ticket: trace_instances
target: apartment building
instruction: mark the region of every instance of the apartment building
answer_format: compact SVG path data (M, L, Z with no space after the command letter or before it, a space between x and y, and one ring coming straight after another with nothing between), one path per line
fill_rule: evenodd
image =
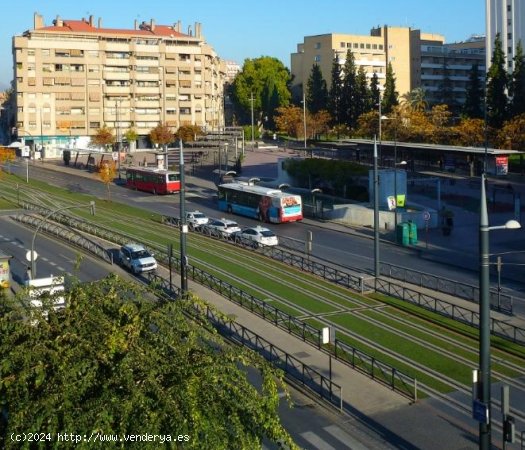
M430 106L444 102L443 96L443 87L446 82L452 95L452 108L458 108L465 102L466 94L472 69L475 64L478 68L478 77L483 86L486 71L485 64L485 36L473 36L466 41L448 44L437 45L428 43L422 43L420 69L421 86L424 90L426 101Z
M490 69L491 60L493 53L496 34L499 33L501 38L503 51L506 57L508 71L512 73L513 67L513 59L516 53L517 44L521 41L523 47L525 47L525 0L486 0L486 34L487 40L486 45L487 49L486 56L486 67Z
M382 87L384 85L387 64L391 62L396 78L396 88L401 95L421 85L420 72L421 48L423 43L427 45L439 45L444 43L444 36L427 33L406 27L395 27L385 26L372 29L369 36L365 35L341 34L329 34L305 37L303 43L297 45L297 52L291 55L291 72L294 77L294 90L302 92L302 87L309 78L313 64L318 64L329 87L331 83L331 70L333 61L336 56L340 65L344 65L347 51L352 50L357 66L363 66L370 79L375 71Z
M350 48L354 54L356 65L364 67L367 77L371 78L375 72L382 87L384 84L387 64L391 63L396 81L396 88L400 96L418 87L424 88L429 106L442 102L441 95L444 83L448 83L452 91L455 105L459 107L463 103L471 69L474 64L478 65L480 79L484 79L485 67L485 40L483 36L476 36L464 42L446 44L443 35L426 33L411 28L383 26L372 29L369 36L348 34L329 34L305 37L303 43L298 44L297 52L291 54L291 71L294 78L293 90L295 98L301 98L303 86L307 81L314 64L318 64L329 88L331 83L332 63L336 57L340 65L344 66L347 52Z
M86 140L104 125L116 130L119 137L132 127L144 139L158 123L165 123L175 131L182 124L195 124L209 129L223 125L223 86L226 73L224 63L202 36L201 24L197 23L183 34L180 22L173 25L157 25L155 21L136 23L132 29L103 28L101 18L95 26L93 16L87 19L67 20L57 17L50 26L45 26L42 15L34 14L34 29L13 38L13 50L16 98L16 125L18 136L56 147L75 138Z

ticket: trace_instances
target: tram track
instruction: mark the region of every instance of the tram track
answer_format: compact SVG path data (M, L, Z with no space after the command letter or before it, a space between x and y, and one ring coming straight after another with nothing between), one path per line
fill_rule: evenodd
M293 289L300 295L305 295L334 309L330 312L317 314L272 291L265 289L258 285L249 283L241 277L235 276L228 270L209 263L203 257L191 257L197 265L219 274L233 281L238 285L248 287L264 296L274 299L302 313L302 319L312 318L321 319L335 327L340 333L366 345L376 347L391 358L395 359L427 376L433 377L461 394L470 396L470 388L443 374L413 361L405 355L397 354L387 347L383 347L374 342L340 326L329 318L329 314L350 313L357 315L372 325L384 328L397 335L401 332L397 329L378 320L365 316L363 311L381 305L380 301L370 299L364 300L353 295L344 294L341 287L331 287L328 282L311 275L311 279L317 279L315 290L311 280L311 289L300 287L300 279L304 284L304 273L294 269L288 271L285 279L275 269L277 262L261 258L258 253L242 249L244 266L251 263L258 274L267 272L266 277L273 282L279 282L288 290ZM148 243L159 248L159 241L167 240L166 225L122 213L118 219L101 208L99 214L103 222L112 223L116 222L135 230L130 233L144 243L144 229L152 236ZM226 243L190 234L188 241L200 251L224 260L226 264L239 264L239 256L229 256L229 252L225 252ZM389 320L394 320L403 327L409 327L420 332L425 332L434 339L442 339L443 347L455 344L454 339L435 332L431 332L422 325L415 325L406 319L400 319L394 313L375 310ZM29 189L26 193L28 200L55 208L79 203L63 198L55 199L35 189ZM459 364L474 365L468 358L458 356L451 350L446 350L435 344L431 345L423 339L412 336L408 331L403 331L404 338L414 340L420 345L424 345L453 359ZM457 404L458 410L467 411L470 415L470 407L448 395L435 389L424 383L419 383L419 389L435 398L441 398L449 404ZM517 389L525 391L525 382L506 376L495 370L493 374L498 381L504 381ZM510 370L523 371L523 367L515 363L505 362L505 352L498 355L497 364L503 364ZM525 415L522 411L513 409L512 413L516 418L525 421ZM170 227L173 232L171 239L179 236L178 229ZM468 346L466 350L473 355L477 353L477 349ZM15 201L17 196L16 192L10 192L6 195ZM342 301L328 299L319 292L323 292ZM357 307L363 308L360 312Z

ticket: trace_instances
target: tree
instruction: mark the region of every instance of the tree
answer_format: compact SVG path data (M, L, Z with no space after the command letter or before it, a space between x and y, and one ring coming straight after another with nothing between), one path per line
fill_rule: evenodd
M382 100L382 113L389 114L393 109L393 108L399 104L398 96L398 92L396 90L396 81L390 61L387 66L386 74L385 79L385 85L384 92Z
M206 305L196 298L175 301L152 300L153 291L111 275L94 283L77 283L65 294L67 307L57 311L49 307L51 300L41 299L48 311L47 319L35 308L22 308L4 299L0 320L0 351L2 358L0 369L0 419L4 422L0 432L0 447L19 448L19 443L13 445L8 436L29 431L57 437L57 433L72 432L81 436L96 433L119 436L143 432L181 438L182 442L168 444L164 448L211 449L245 449L260 448L263 437L297 448L282 426L277 413L278 387L282 386L282 376L254 353L241 347L228 345L213 331L205 315ZM256 369L261 376L260 388L253 386L247 378L246 370L249 366ZM159 449L159 441L125 445L127 449ZM75 448L76 444L61 443L61 448ZM91 444L80 448L103 448Z
M487 93L486 100L487 120L489 125L494 128L500 128L507 117L507 112L508 100L506 91L507 87L508 79L507 73L505 69L505 57L502 48L501 38L498 32L495 39L494 50L491 61L491 65L488 71L487 78Z
M275 113L276 108L289 105L291 98L291 94L289 88L291 77L289 70L276 58L266 56L255 59L246 59L241 71L236 77L233 83L232 90L232 99L236 114L242 124L246 125L251 123L251 112L252 106L251 97L253 93L253 107L255 119L259 124L263 116L267 116L271 121ZM262 97L272 98L272 101L266 103L266 109L262 108L265 101Z
M177 131L174 135L175 140L181 140L184 142L192 142L196 140L196 137L204 135L202 128L197 125L182 125Z
M481 146L484 144L485 124L483 119L477 118L463 118L455 128L456 144L462 146Z
M307 124L307 131L312 137L317 138L318 135L326 133L328 131L331 120L330 114L325 110L321 110L314 114L308 113L306 118Z
M101 146L105 148L115 143L116 139L111 129L104 125L104 126L97 130L96 134L91 138L91 143L97 146Z
M430 122L432 123L431 136L432 142L438 144L450 144L452 139L453 132L453 128L450 126L452 117L452 113L446 104L441 104L433 106L429 116Z
M513 70L509 88L510 99L511 97L509 108L511 116L516 116L525 113L525 59L521 41L519 41L516 48L516 53L513 59Z
M443 75L443 79L439 91L440 103L448 106L449 109L453 111L456 109L457 104L455 100L453 89L453 83L450 77L449 73L450 73L446 56L443 60L442 71Z
M366 73L363 66L359 66L357 73L356 82L356 93L355 104L356 116L358 117L362 114L372 109L371 94L368 84Z
M357 72L354 55L350 49L348 49L343 71L342 96L342 122L352 128L356 127L357 121L356 106Z
M332 118L334 125L342 124L342 77L341 66L338 57L336 56L333 61L332 65L331 76L331 83L328 100L328 110Z
M2 173L2 166L7 163L8 165L13 161L17 158L16 157L15 151L16 150L8 148L2 147L0 149L0 176Z
M136 142L139 136L134 128L130 128L125 132L124 136L127 142L129 143Z
M309 112L313 114L317 113L322 110L326 110L328 106L328 94L326 82L323 78L321 70L318 64L313 64L310 76L307 82L306 97L306 106Z
M467 85L465 102L463 106L463 115L469 118L482 118L484 114L482 104L484 97L484 90L481 84L479 76L479 67L477 63L473 64L469 74L469 80Z
M295 138L304 137L304 120L302 108L295 106L290 106L278 108L276 112L275 121L278 131L279 131Z
M424 89L420 87L418 87L402 95L402 105L403 109L412 111L423 112L427 110L428 104L426 100L426 95Z
M160 123L154 128L149 132L149 137L152 143L164 146L174 141L174 136L169 126L165 124Z
M104 161L99 168L99 176L102 182L106 185L107 189L108 201L111 201L111 197L110 186L114 179L116 173L116 169L115 165L113 161Z
M370 81L370 99L371 105L369 106L373 109L375 109L379 103L379 102L381 98L379 84L379 80L376 72L374 72L372 77Z
M497 142L500 148L519 149L525 148L525 113L515 117L507 121L498 133L497 136Z

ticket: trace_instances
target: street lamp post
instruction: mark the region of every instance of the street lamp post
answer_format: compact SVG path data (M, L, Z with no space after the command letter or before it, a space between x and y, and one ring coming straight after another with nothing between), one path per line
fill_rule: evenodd
M188 226L186 222L185 201L185 183L184 164L183 147L182 140L179 140L180 170L180 247L180 260L181 290L183 296L188 292L187 272L186 240L186 236L188 232Z
M252 148L252 152L254 149L254 103L253 92L251 92L251 136Z
M119 99L115 101L116 115L117 146L117 154L118 152L117 161L117 165L118 177L119 181L121 181L121 177L120 156L120 144L121 140L120 135L120 115L119 117L120 104L121 100Z
M517 229L522 226L515 220L509 220L505 225L489 227L486 197L485 174L484 172L481 177L481 181L479 243L480 266L479 273L479 303L480 307L479 320L479 383L477 395L477 399L481 404L485 411L484 418L479 423L479 448L482 450L490 450L491 446L491 383L490 379L491 375L490 358L490 296L489 285L490 281L489 266L489 231L499 229Z
M31 245L31 251L30 255L31 263L31 278L34 279L36 278L36 261L34 247L36 237L39 231L45 222L54 214L60 211L88 206L90 207L92 215L95 215L95 201L90 201L89 205L72 205L58 208L49 212L41 221L37 227L33 235Z
M303 125L304 141L305 155L306 157L307 139L306 118L306 99L305 92L303 92L303 102L302 100L303 106Z
M374 191L374 274L377 280L380 274L379 257L379 187L378 164L377 142L374 136L374 158L373 173L374 181L373 179Z

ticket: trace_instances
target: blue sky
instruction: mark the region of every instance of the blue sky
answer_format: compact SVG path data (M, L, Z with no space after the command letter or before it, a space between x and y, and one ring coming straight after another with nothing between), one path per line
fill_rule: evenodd
M448 42L464 40L473 34L485 34L485 0L326 0L322 1L306 0L277 0L255 1L247 0L153 1L89 0L84 2L67 0L17 0L4 9L0 23L0 90L8 87L12 77L12 36L20 34L33 27L33 13L37 12L44 16L45 25L50 25L57 15L65 19L79 19L93 14L96 24L100 16L103 20L103 26L110 28L133 28L134 20L148 21L152 18L159 24L172 24L180 20L184 31L196 22L202 23L202 32L208 43L212 45L221 58L235 60L242 65L244 59L262 56L274 56L281 60L286 66L290 67L290 54L294 52L304 36L329 33L368 34L371 28L379 25L408 26L430 32L443 34Z

